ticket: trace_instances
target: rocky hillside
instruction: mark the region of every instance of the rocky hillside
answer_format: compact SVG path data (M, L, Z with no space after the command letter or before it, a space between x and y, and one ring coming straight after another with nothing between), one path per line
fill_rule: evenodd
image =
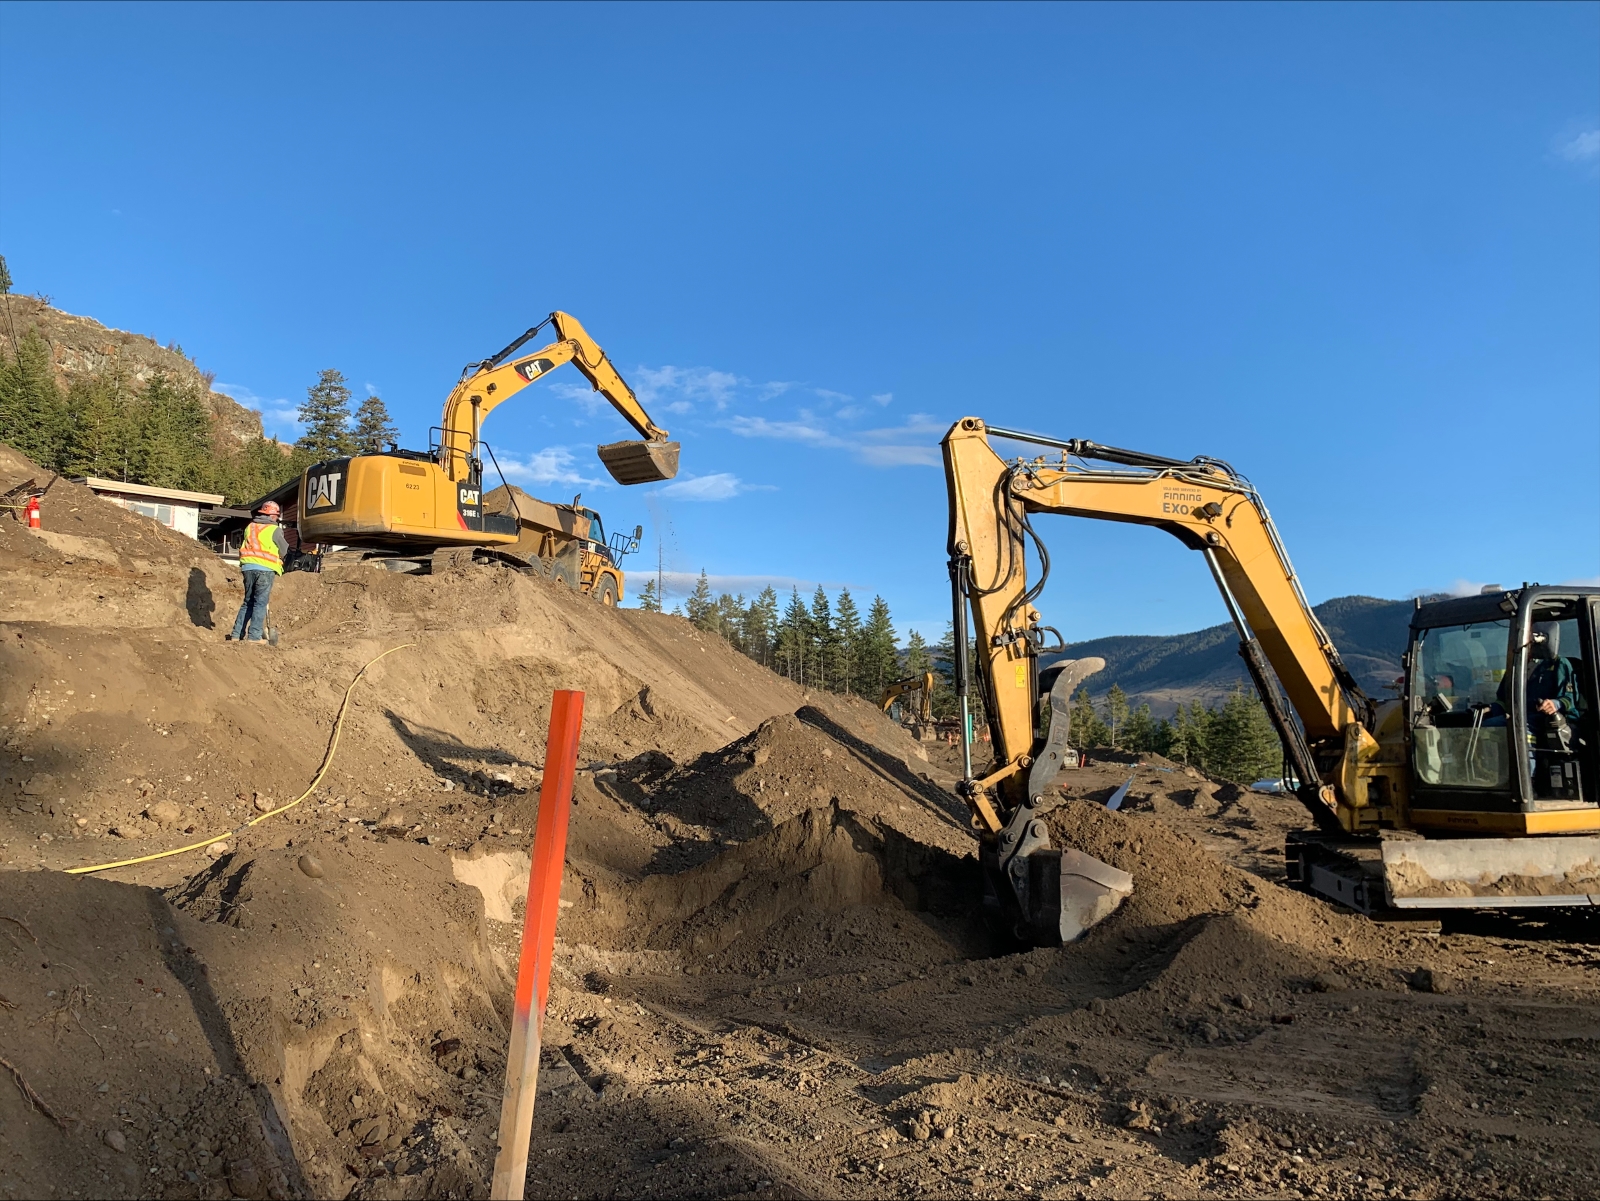
M176 381L201 384L224 441L245 443L262 436L261 414L210 388L212 377L175 347L164 347L148 336L108 328L94 319L63 312L38 297L12 294L5 299L10 313L0 315L0 346L8 356L14 356L13 324L17 338L25 338L30 328L38 331L50 345L58 382L64 390L74 381L120 366L133 386L141 389L158 370Z

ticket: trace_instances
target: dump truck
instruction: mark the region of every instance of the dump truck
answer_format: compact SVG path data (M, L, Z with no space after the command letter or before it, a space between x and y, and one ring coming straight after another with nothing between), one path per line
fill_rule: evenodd
M485 511L514 518L519 532L518 542L499 548L501 553L536 574L563 583L609 607L617 607L625 597L622 558L638 549L643 527L636 525L632 533L607 535L600 513L581 505L581 493L569 504L555 504L534 498L515 486L505 485L484 496Z

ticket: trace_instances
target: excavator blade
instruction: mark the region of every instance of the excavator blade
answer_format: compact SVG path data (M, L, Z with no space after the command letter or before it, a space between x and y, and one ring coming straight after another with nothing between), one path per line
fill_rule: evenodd
M1382 845L1382 865L1385 890L1390 904L1401 909L1558 907L1600 905L1600 835L1560 837L1385 839Z
M596 453L618 484L629 485L670 480L676 476L678 469L680 442L623 441L599 446Z

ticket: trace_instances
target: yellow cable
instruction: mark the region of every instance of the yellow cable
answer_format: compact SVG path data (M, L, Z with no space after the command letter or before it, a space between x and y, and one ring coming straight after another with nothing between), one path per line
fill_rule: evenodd
M84 874L157 860L210 846L220 841L236 837L239 833L299 804L315 791L332 762L339 742L342 726L353 690L368 668L388 655L417 644L402 644L381 653L365 664L356 674L347 688L333 727L329 744L323 760L309 787L291 802L262 814L224 834L216 836L178 848L149 855L96 865L66 869L66 874Z

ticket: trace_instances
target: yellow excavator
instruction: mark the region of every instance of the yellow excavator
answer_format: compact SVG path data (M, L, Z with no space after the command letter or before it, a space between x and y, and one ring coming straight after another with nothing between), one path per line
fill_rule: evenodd
M886 684L880 699L880 706L885 713L889 712L897 700L912 694L917 694L915 721L924 726L929 726L933 723L932 702L934 686L934 673L928 672ZM909 701L901 701L903 709Z
M512 566L531 566L509 548L527 540L512 488L499 493L506 505L485 507L484 455L498 468L491 449L480 437L484 420L495 407L570 361L644 439L598 446L599 457L617 483L628 485L668 480L677 474L679 445L651 420L633 392L599 346L572 315L557 311L489 358L468 365L445 401L441 425L432 430L428 452L391 449L386 453L365 454L313 464L304 472L299 489L297 523L302 542L387 552L401 567L499 557ZM513 357L549 325L557 339L531 354Z
M1600 904L1600 703L1595 668L1600 637L1600 587L1530 585L1415 605L1398 697L1378 700L1365 695L1309 606L1263 500L1246 478L1216 458L1183 460L998 428L970 416L954 424L942 442L950 506L949 557L957 646L975 639L977 671L991 728L994 765L977 777L964 741L962 792L982 841L990 903L1037 937L1050 938L1063 890L1051 861L1029 863L1048 849L1048 833L1035 814L1067 751L1067 704L1073 690L1101 662L1057 662L1041 676L1040 661L1062 642L1033 605L1049 572L1049 553L1032 526L1034 514L1051 513L1164 528L1203 557L1239 635L1241 657L1284 745L1285 784L1310 812L1315 828L1291 836L1286 849L1288 878L1303 888L1364 912ZM989 445L992 437L1048 449L1048 454L1005 460ZM956 689L964 738L971 685L964 655L956 657ZM1030 543L1041 565L1040 577L1029 584L1025 554Z

